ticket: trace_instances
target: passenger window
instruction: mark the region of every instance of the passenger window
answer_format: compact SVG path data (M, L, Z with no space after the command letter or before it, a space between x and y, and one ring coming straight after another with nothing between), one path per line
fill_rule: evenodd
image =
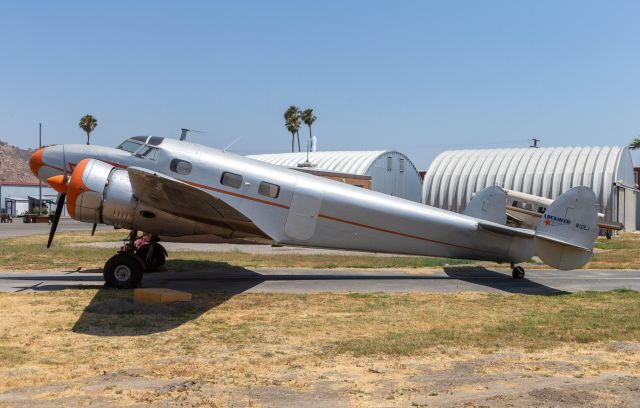
M242 186L243 178L241 175L236 174L228 172L224 172L222 175L221 180L221 184L227 186L235 188L239 188Z
M261 195L266 196L272 198L277 198L279 194L280 187L277 185L270 183L262 181L259 185L258 192Z
M187 175L191 172L192 168L192 164L189 162L183 160L177 159L173 159L170 163L170 170L179 174L186 175Z

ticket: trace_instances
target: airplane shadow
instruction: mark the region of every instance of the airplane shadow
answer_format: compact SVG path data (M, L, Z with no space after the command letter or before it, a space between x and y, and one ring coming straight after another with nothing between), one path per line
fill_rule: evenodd
M197 279L191 273L155 273L145 275L142 287L166 287L178 290L186 289L192 292L192 301L167 304L139 304L134 302L130 291L101 287L72 328L73 332L97 336L142 336L171 330L193 320L237 295L246 291L264 281L261 275L250 270L216 262L214 274L211 280L204 277ZM248 278L243 280L225 279L216 279L216 271L231 276L239 274ZM180 276L189 280L190 286L180 284ZM164 278L165 274L174 275L171 279ZM198 280L207 281L203 286Z
M522 279L513 279L509 273L501 273L478 266L456 266L454 267L445 267L443 268L448 277L470 283L487 287L514 294L549 295L559 295L568 294L569 292L560 290L538 283L526 278ZM525 272L527 274L535 274L535 270Z
M146 274L143 281L143 287L155 287L189 291L193 296L192 302L180 302L163 305L152 305L138 304L133 301L132 291L104 288L101 270L82 271L80 275L74 271L56 277L32 275L19 277L27 284L17 290L48 291L66 289L99 289L72 328L73 332L97 336L141 336L170 330L197 318L204 313L222 304L228 300L266 281L365 281L369 280L388 281L462 281L506 292L539 295L555 295L567 293L526 279L515 280L508 274L497 272L481 267L444 267L445 275L409 275L384 272L354 271L347 274L324 271L305 273L292 271L284 274L260 273L221 262L198 261L197 265L192 262L187 265L168 262L169 269L191 269L184 272L175 271Z

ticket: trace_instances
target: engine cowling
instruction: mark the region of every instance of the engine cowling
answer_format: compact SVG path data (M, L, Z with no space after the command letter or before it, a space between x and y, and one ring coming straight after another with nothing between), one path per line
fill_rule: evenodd
M160 235L175 236L205 234L226 235L232 232L214 226L182 218L150 206L139 201L134 195L127 170L119 168L99 160L93 159L84 159L79 162L74 169L67 186L67 207L70 217L80 221L90 223L102 223L121 228L138 230Z

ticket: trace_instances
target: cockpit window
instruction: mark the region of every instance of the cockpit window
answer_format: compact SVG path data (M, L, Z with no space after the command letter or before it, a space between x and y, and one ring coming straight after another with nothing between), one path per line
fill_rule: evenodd
M156 153L158 150L158 148L151 147L147 145L145 145L143 149L141 149L138 153L134 154L139 157L143 157L147 159L154 160L155 158Z
M152 136L148 138L147 144L154 146L157 146L161 144L165 138L156 136Z
M143 145L142 143L138 141L134 141L133 139L128 139L122 143L116 148L122 150L132 153L134 153Z

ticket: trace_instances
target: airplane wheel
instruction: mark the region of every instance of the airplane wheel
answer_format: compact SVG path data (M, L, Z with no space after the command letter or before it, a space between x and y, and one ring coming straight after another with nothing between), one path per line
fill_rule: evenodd
M519 266L515 266L512 270L512 277L515 279L523 279L525 275L525 271L523 267Z
M146 267L146 272L154 272L162 270L166 260L166 251L164 247L157 243L155 244L151 244L141 247L136 251L136 255L142 260ZM155 245L155 246L151 255L151 259L147 261L147 256L149 252L151 245Z
M132 289L138 287L142 279L143 273L143 268L139 261L132 255L125 253L120 253L110 258L106 263L104 267L103 274L106 285L109 287L124 289Z

